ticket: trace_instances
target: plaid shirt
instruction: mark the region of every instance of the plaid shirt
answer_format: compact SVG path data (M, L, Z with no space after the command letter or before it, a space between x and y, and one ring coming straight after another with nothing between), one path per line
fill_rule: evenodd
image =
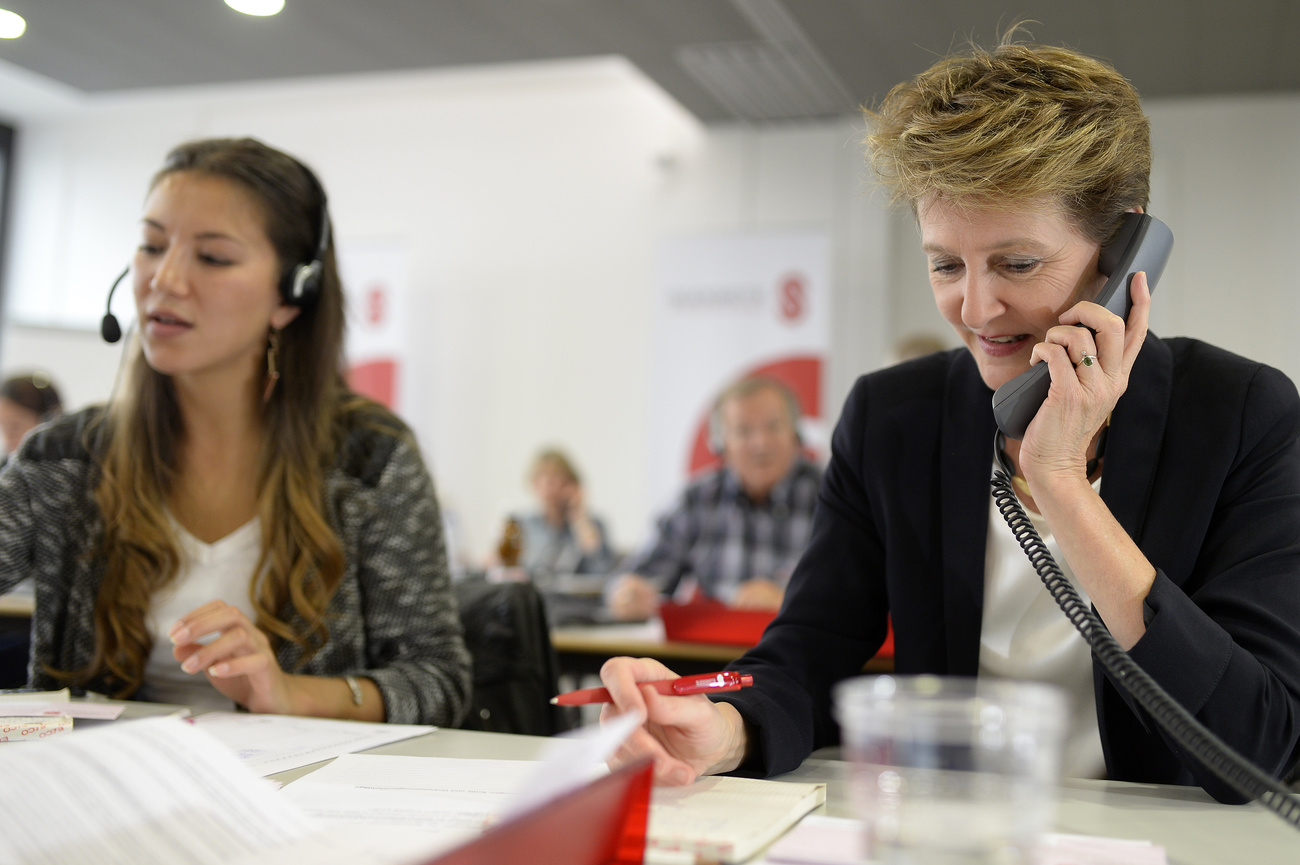
M787 475L773 489L764 503L755 503L747 496L734 473L724 468L700 477L684 490L675 508L660 518L653 541L626 562L621 572L637 574L657 582L664 595L685 594L695 585L707 595L726 601L731 599L740 583L753 578L766 578L784 587L809 539L813 513L821 480L821 470L801 456Z

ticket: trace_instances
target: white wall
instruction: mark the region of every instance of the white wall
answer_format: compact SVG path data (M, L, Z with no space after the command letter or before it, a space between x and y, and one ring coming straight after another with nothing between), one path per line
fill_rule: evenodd
M644 475L652 260L658 238L692 232L811 227L829 232L834 246L834 332L827 386L828 406L838 406L855 375L881 363L893 338L924 329L954 340L933 308L910 214L887 212L865 182L857 119L763 130L701 127L627 63L607 60L203 89L90 99L31 80L0 64L0 110L20 125L7 327L0 341L0 369L47 367L76 406L107 396L118 354L95 335L107 285L131 253L145 183L169 146L189 137L220 134L254 134L303 158L318 170L329 190L338 239L396 238L412 249L413 319L424 400L409 411L446 503L458 513L462 543L478 556L494 541L503 508L527 500L522 474L537 445L556 442L572 450L588 476L589 498L625 547L641 539L651 516ZM1298 288L1289 254L1300 245L1300 95L1150 103L1156 152L1152 209L1173 227L1177 246L1152 308L1157 333L1197 335L1300 376L1293 337ZM113 304L125 321L129 299Z
M494 539L504 509L527 500L523 477L530 455L544 442L570 448L588 477L589 502L611 522L616 542L626 547L640 540L651 517L644 474L652 262L658 238L682 233L813 227L833 238L837 344L826 382L829 405L838 405L854 375L882 356L885 215L859 191L860 162L853 120L765 131L704 129L624 61L592 61L83 98L30 110L0 105L18 116L19 141L7 329L0 344L0 368L45 367L76 406L107 397L119 352L95 336L108 284L131 254L145 184L167 149L184 138L250 133L297 155L316 168L328 188L338 244L362 238L396 238L412 250L413 331L423 399L407 413L424 446L445 503L457 513L461 544L480 556ZM130 297L120 295L113 305L122 321L130 319Z

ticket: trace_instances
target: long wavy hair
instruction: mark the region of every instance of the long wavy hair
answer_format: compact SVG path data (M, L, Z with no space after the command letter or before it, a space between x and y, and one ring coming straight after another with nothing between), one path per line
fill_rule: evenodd
M345 570L344 550L325 513L324 476L340 443L345 416L361 405L374 405L348 394L341 378L344 302L332 241L327 235L319 293L280 334L279 383L260 407L264 436L257 469L257 509L262 529L261 554L249 590L258 625L278 647L286 640L299 645L305 662L328 640L326 608ZM176 578L182 559L166 506L177 478L178 456L185 432L172 379L150 368L136 339L116 396L89 435L99 444L100 476L94 492L104 524L96 555L106 568L95 608L95 653L87 668L58 674L74 683L103 682L120 698L140 689L152 643L145 622L154 594ZM246 138L201 140L181 145L170 152L149 189L171 174L185 172L223 179L248 191L262 208L266 230L284 273L314 258L328 219L324 191L315 176L297 160L258 141Z

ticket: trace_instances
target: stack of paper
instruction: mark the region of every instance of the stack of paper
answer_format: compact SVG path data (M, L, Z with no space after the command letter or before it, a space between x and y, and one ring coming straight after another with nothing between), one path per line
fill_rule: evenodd
M260 775L270 775L431 732L437 728L432 726L373 723L295 716L225 712L210 712L193 718L194 724L227 746L250 769Z
M391 833L403 850L409 849L411 832L426 832L430 847L446 846L488 826L507 812L516 791L525 788L541 763L525 761L362 755L347 755L285 786L284 795L305 812L323 822L351 825L374 845L386 846L383 839ZM648 833L647 861L703 861L733 863L746 861L825 800L824 784L778 782L728 777L708 777L688 787L656 787L652 793Z
M178 719L158 719L122 723L33 745L0 750L0 861L11 863L87 863L120 862L172 865L179 861L215 865L287 844L314 832L316 825L247 771L226 748Z
M0 749L0 863L132 862L147 865L253 863L396 863L420 861L478 836L495 825L533 814L586 785L637 719L629 714L626 725L612 724L586 738L552 742L558 752L548 761L487 760L348 754L277 791L253 773L321 759L329 749L350 748L375 736L397 739L411 733L399 727L272 716L218 717L187 722L171 717L124 722L31 746ZM649 861L742 861L824 800L825 786L710 777L689 788L658 788L649 802ZM646 805L641 804L641 826L646 828Z

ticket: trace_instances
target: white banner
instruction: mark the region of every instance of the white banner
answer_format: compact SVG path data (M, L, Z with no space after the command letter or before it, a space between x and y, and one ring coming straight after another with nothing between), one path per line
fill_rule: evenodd
M823 457L827 444L822 397L824 364L829 351L830 317L830 241L823 232L781 232L671 239L662 244L657 264L650 391L649 484L650 506L656 513L666 506L690 476L718 463L708 447L708 421L714 398L723 388L739 378L762 374L785 383L798 396L803 414L801 424L804 446L816 457Z
M410 418L413 408L410 384L410 345L407 327L410 320L407 310L410 293L410 253L402 242L391 240L350 240L338 251L338 262L347 304L347 335L345 351L348 366L347 379L352 389L385 405L398 414Z

